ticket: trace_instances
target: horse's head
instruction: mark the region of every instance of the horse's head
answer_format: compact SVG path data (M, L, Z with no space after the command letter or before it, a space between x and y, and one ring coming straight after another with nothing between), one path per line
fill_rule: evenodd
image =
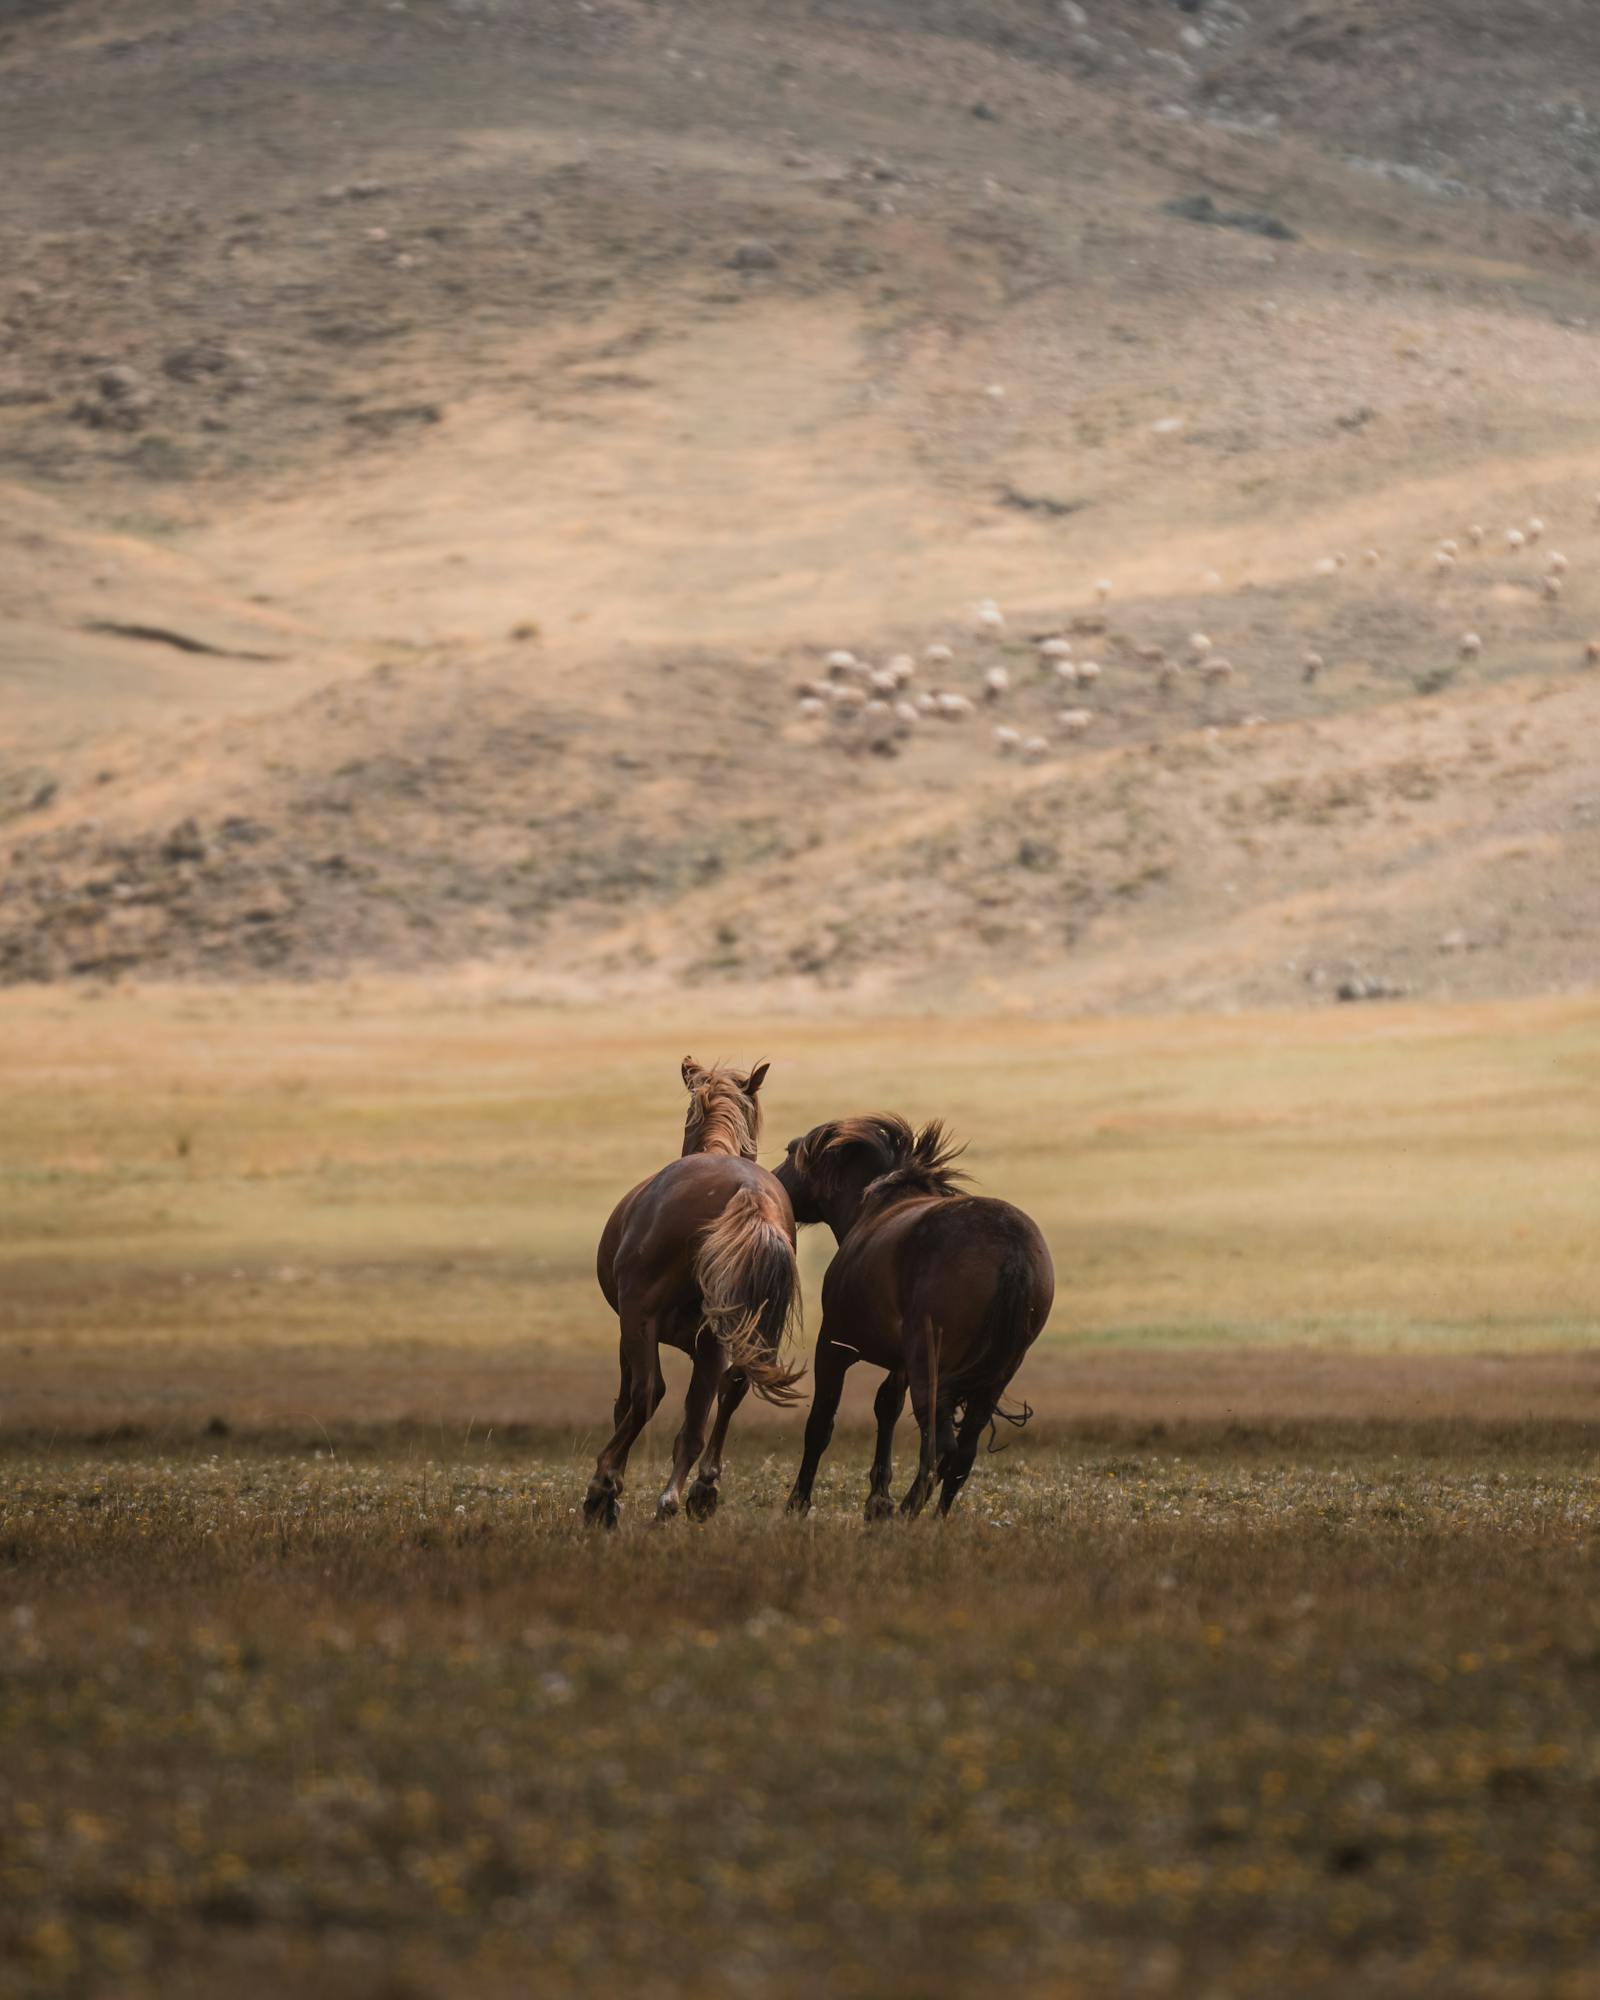
M684 1057L680 1072L691 1100L685 1118L683 1153L722 1152L754 1160L762 1121L758 1096L770 1065L764 1061L745 1075L725 1066L702 1067L691 1057Z
M926 1193L941 1196L955 1192L962 1176L953 1169L957 1149L950 1146L938 1121L931 1122L919 1133L895 1113L832 1120L791 1141L776 1177L788 1193L797 1224L826 1222L841 1241L867 1204L904 1193Z

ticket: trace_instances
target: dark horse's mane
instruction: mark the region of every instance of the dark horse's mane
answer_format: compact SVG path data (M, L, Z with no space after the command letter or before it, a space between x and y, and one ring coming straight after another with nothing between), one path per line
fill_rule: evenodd
M876 1168L865 1190L864 1202L876 1207L906 1195L921 1194L944 1197L959 1193L969 1177L953 1165L965 1148L949 1139L942 1121L933 1119L917 1133L905 1119L895 1114L873 1114L838 1120L808 1137L801 1164L808 1177L827 1186L838 1185L848 1155L864 1150Z

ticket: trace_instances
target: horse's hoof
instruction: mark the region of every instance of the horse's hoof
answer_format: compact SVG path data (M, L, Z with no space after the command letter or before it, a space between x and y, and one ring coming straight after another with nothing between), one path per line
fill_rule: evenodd
M895 1510L892 1498L888 1493L875 1492L869 1495L864 1509L864 1519L868 1524L879 1523L893 1518Z
M679 1501L664 1495L658 1501L655 1516L656 1525L663 1525L675 1518L679 1512Z
M791 1492L786 1504L786 1514L795 1517L803 1517L809 1514L811 1507L811 1498L797 1489Z
M601 1526L609 1530L617 1527L619 1518L617 1505L618 1489L604 1485L590 1487L586 1493L583 1505L583 1519L589 1527Z
M925 1485L920 1480L906 1493L899 1510L902 1516L916 1519L925 1508L931 1489L931 1484Z
M685 1497L685 1510L690 1520L699 1523L709 1521L718 1509L720 1495L716 1482L697 1479L688 1490Z

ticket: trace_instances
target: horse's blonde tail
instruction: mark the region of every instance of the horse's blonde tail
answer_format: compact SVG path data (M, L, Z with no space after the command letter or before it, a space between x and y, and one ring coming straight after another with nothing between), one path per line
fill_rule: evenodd
M728 1368L742 1372L757 1395L770 1403L785 1405L796 1403L804 1368L786 1366L780 1352L799 1324L800 1284L795 1252L770 1195L749 1187L739 1190L704 1233L695 1259L695 1276L701 1295L703 1322L722 1346Z

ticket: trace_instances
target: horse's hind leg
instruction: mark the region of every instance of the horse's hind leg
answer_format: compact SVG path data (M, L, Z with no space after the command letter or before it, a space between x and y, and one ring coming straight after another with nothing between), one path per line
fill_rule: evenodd
M948 1514L955 1499L971 1473L982 1432L991 1419L997 1396L983 1389L969 1395L953 1448L941 1462L942 1484L938 1510L942 1518Z
M702 1329L697 1340L691 1378L686 1395L682 1427L674 1444L670 1477L657 1503L656 1521L663 1522L677 1515L684 1483L704 1440L710 1411L724 1370L724 1355L721 1345L709 1329Z
M666 1393L660 1370L657 1325L655 1316L636 1317L624 1310L621 1344L623 1382L615 1408L616 1426L612 1437L599 1453L582 1508L587 1524L615 1528L618 1517L617 1502L623 1490L623 1472L633 1444Z
M910 1381L913 1412L922 1434L917 1476L901 1503L901 1513L912 1518L920 1514L929 1499L935 1481L939 1449L938 1390L940 1334L929 1313L920 1315L907 1339L907 1373Z
M891 1492L893 1435L907 1396L907 1379L903 1369L892 1369L886 1377L875 1398L874 1413L877 1424L876 1450L869 1477L869 1490L864 1517L870 1522L884 1519L892 1515L894 1508Z
M699 1522L707 1521L716 1511L720 1496L720 1480L723 1453L730 1423L748 1392L749 1381L742 1371L734 1370L725 1374L719 1391L717 1415L694 1481L685 1496L685 1509L690 1519Z

